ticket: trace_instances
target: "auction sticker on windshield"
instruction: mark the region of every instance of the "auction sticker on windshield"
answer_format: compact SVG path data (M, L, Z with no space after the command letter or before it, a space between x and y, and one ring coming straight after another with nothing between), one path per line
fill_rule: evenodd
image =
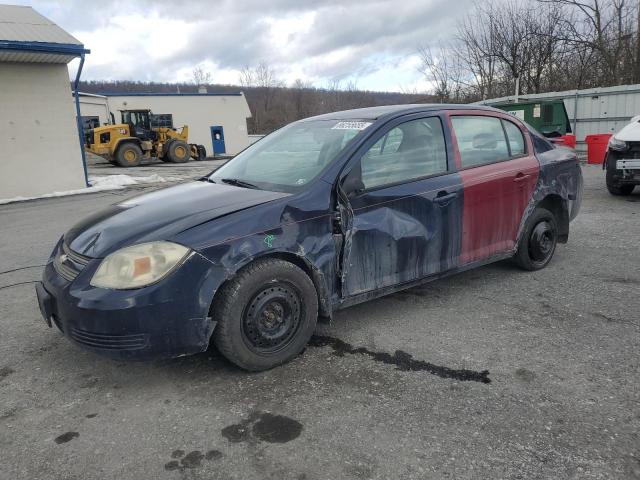
M363 130L372 124L370 122L352 121L341 121L331 128L333 129L350 130Z

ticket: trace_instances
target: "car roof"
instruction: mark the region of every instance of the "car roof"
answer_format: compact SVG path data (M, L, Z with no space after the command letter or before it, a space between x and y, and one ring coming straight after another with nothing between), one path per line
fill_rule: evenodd
M347 110L327 113L303 119L302 121L315 120L334 120L351 119L376 120L382 117L399 115L429 111L452 110L458 109L465 110L478 110L504 113L504 111L494 108L480 105L458 104L404 104L400 105L389 105Z

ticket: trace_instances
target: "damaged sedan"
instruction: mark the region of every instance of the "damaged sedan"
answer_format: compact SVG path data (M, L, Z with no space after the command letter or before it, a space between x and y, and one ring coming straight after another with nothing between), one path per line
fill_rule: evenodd
M112 206L81 221L62 236L52 252L36 291L44 319L81 347L119 359L144 359L192 354L206 350L211 342L233 363L252 372L271 368L292 359L303 350L315 329L318 316L330 317L339 309L475 267L511 258L525 270L540 270L550 262L558 244L568 242L570 221L578 214L582 193L582 176L574 151L553 145L521 121L500 110L480 106L404 105L367 108L327 114L295 122L265 137L205 178L138 196Z

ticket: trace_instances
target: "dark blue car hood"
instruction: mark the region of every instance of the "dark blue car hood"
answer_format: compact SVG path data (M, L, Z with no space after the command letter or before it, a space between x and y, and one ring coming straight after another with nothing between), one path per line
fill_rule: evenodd
M228 214L283 197L289 194L283 193L249 189L210 183L202 181L183 184L141 195L111 206L81 221L65 234L65 241L73 251L90 257L101 258L118 249L133 244L158 240L165 240L192 227Z

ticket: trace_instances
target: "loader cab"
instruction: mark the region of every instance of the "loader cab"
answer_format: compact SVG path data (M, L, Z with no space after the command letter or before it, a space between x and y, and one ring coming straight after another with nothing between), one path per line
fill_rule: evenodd
M121 115L122 123L128 125L132 136L139 138L141 140L156 140L157 133L151 129L150 114L150 110L122 110Z

